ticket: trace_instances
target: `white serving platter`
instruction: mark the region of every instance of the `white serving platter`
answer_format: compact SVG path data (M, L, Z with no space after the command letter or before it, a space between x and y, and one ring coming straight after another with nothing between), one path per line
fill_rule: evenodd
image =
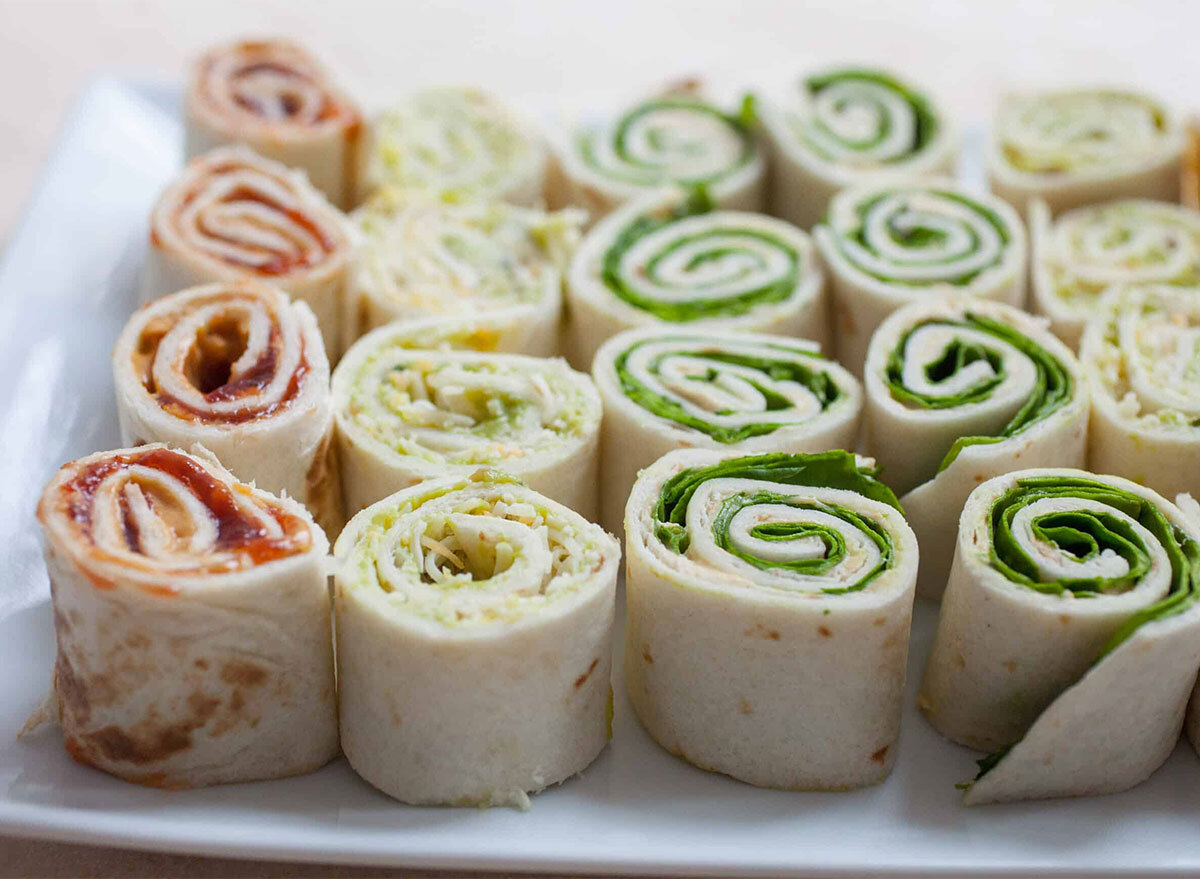
M1200 875L1200 759L1184 744L1148 782L1126 794L1100 798L963 809L953 784L973 775L975 754L940 739L917 713L912 697L936 616L936 607L918 602L898 766L888 781L877 788L847 793L801 794L760 790L690 767L655 747L631 715L616 668L614 740L601 758L580 777L535 798L532 811L412 808L393 802L364 783L341 760L306 778L170 793L128 785L70 761L56 729L17 741L17 732L46 691L55 647L47 587L33 511L43 481L64 461L119 442L108 360L110 347L134 303L149 206L180 163L180 125L170 90L101 80L81 97L25 217L0 264L0 436L0 707L0 833L182 852L333 862L521 870L747 875L798 873L817 876L1046 875Z

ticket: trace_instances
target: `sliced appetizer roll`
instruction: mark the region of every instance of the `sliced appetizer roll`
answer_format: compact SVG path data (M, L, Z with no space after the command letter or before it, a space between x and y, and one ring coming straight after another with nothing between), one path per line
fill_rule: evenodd
M1034 198L1043 199L1054 213L1093 203L1127 197L1179 201L1181 165L1185 142L1184 132L1171 110L1154 96L1110 87L1013 94L1002 100L995 119L987 159L989 179L993 192L1021 210Z
M593 218L604 216L623 203L654 190L675 185L706 187L719 208L757 211L763 207L766 164L749 119L731 114L704 99L689 88L634 104L608 120L578 128L559 152L551 180L551 203L557 206L572 205L586 208Z
M983 479L1030 466L1083 466L1085 462L1089 407L1088 387L1077 359L1039 320L1011 306L956 295L906 306L887 318L872 337L865 373L865 446L880 466L880 477L899 494L908 519L922 544L918 593L924 597L939 599L945 587L953 555L953 544L945 535L953 534L967 496Z
M794 790L849 789L883 781L895 759L918 555L916 540L890 490L851 453L741 455L707 450L678 450L663 457L640 475L628 503L625 522L627 554L625 676L634 710L655 742L687 762L760 786Z
M923 176L953 172L956 158L957 136L941 108L921 89L882 69L840 67L818 72L798 82L788 102L763 102L758 109L768 138L770 162L769 211L808 230L823 217L830 199L841 189L887 175Z
M833 198L827 215L813 233L831 277L834 334L837 359L856 375L861 375L871 335L884 318L902 305L922 300L932 293L953 292L1022 306L1025 298L1026 242L1024 227L1012 208L995 198L975 195L954 183L946 180L921 183L879 183L848 189Z
M425 479L448 473L467 474L484 465L504 470L588 518L596 518L601 401L589 376L571 370L564 361L519 355L443 349L415 350L404 324L375 330L352 347L333 374L332 387L343 492L347 514L352 514L384 496Z
M1092 388L1092 410L1088 449L1089 466L1096 471L1121 475L1172 497L1181 491L1200 496L1200 291L1165 287L1113 289L1098 302L1097 313L1084 332L1080 356Z
M239 482L202 448L190 454L155 445L98 453L65 465L45 488L37 511L45 536L57 641L54 681L55 703L49 718L61 725L71 757L125 780L157 787L182 788L283 777L314 771L339 753L325 537L301 504Z
M1155 284L1175 285L1200 296L1200 213L1180 206L1148 200L1123 200L1077 208L1052 220L1046 203L1037 200L1030 206L1030 230L1032 246L1032 305L1036 311L1049 317L1052 330L1069 345L1078 347L1086 321L1098 311L1098 299L1110 287Z
M200 284L248 278L270 283L308 304L317 318L328 350L337 345L340 300L348 277L353 236L345 217L308 184L301 174L240 147L218 149L192 161L178 180L164 191L151 214L149 243L141 291L145 302Z
M824 345L829 335L822 276L809 236L788 223L762 215L717 209L704 191L663 190L630 203L590 230L575 254L568 273L567 296L569 311L566 352L577 367L589 367L601 343L621 330L653 323L687 324L696 328L778 333L810 339Z
M259 154L298 169L336 205L345 210L353 206L366 153L363 120L357 105L334 84L325 68L303 48L284 40L235 42L208 50L193 66L185 94L185 152L189 158L228 144L244 144Z
M591 371L603 403L601 524L619 534L628 497L638 472L671 450L692 447L738 450L744 453L770 451L811 452L856 446L862 402L861 385L840 365L821 356L815 343L784 337L656 325L622 332L602 345Z
M527 309L531 336L527 354L547 357L558 351L563 271L579 239L583 217L572 211L548 213L496 203L454 206L431 204L407 206L390 192L373 200L355 216L363 239L344 306L342 326L343 349L364 333L390 322L438 316L461 317L521 306Z
M392 495L360 512L347 526L336 543L335 597L341 730L344 751L352 767L368 782L396 799L415 804L528 807L528 794L565 780L589 766L611 737L610 645L620 550L614 539L576 513L495 471L479 470L469 476L437 478Z
M543 203L549 151L540 131L513 109L482 89L459 87L436 87L410 94L377 117L373 125L373 142L363 195L386 188L406 200L431 200L455 203L496 200L534 208Z
M1110 793L1128 789L1148 777L1175 748L1200 661L1200 533L1191 518L1153 491L1128 480L1071 469L1031 469L1000 476L981 484L969 497L961 519L953 567L918 702L936 729L956 742L994 753L979 762L979 775L966 787L965 804Z
M313 313L304 303L291 301L279 289L263 284L245 281L196 287L156 300L133 315L118 338L112 357L122 443L133 445L157 441L184 448L200 442L241 478L271 492L283 493L307 505L318 522L334 533L342 523L337 467L332 459L333 413L329 388L329 367Z

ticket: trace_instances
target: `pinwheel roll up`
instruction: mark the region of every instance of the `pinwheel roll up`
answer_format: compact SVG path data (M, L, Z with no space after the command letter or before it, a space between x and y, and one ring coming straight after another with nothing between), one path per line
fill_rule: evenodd
M276 288L251 281L199 286L160 299L135 313L119 336L112 357L122 443L133 445L155 441L186 449L199 441L239 477L269 491L285 494L307 505L318 522L334 533L341 525L341 499L333 450L333 415L329 387L329 368L313 313L303 302L292 302Z
M45 534L58 648L53 680L59 720L70 756L130 782L176 788L282 777L313 771L337 755L338 742L329 600L325 568L328 541L300 504L239 482L202 449L190 455L155 444L132 449L98 453L65 465L45 488L37 512Z
M591 519L596 518L601 401L589 376L571 370L564 361L519 355L450 350L414 350L404 325L377 329L352 347L333 374L332 388L345 509L350 515L389 494L423 480L448 473L468 474L481 466L498 468L519 478L537 490Z
M1183 171L1181 200L1184 205L1194 210L1200 210L1200 118L1193 118L1187 126L1185 155Z
M707 450L679 450L666 455L640 475L630 497L625 520L627 557L625 673L630 699L640 720L660 746L694 765L764 787L801 790L847 789L882 782L894 763L918 556L917 543L891 492L852 453L738 455Z
M365 241L358 253L342 321L343 349L364 333L393 321L438 316L460 317L522 306L528 310L530 342L526 353L539 357L557 354L562 300L562 274L579 239L582 217L575 211L548 213L495 203L457 206L426 204L406 207L392 193L373 199L356 217Z
M841 189L887 175L923 176L953 172L958 140L943 112L923 91L887 71L864 68L837 68L813 74L799 83L790 103L763 102L759 109L770 147L770 183L768 197L770 212L808 230L821 219L831 198Z
M1025 298L1026 240L1022 221L1008 205L992 197L974 195L948 180L924 183L867 185L842 191L831 201L828 215L815 229L814 236L830 273L837 359L856 375L861 375L871 335L884 318L899 307L936 293L952 292L1022 306Z
M1052 221L1048 207L1039 200L1030 205L1033 308L1050 318L1051 329L1070 346L1078 347L1086 321L1098 312L1098 300L1107 289L1116 286L1166 284L1188 289L1194 295L1200 295L1200 213L1179 206L1147 200L1123 200L1074 209Z
M862 402L861 385L842 366L821 356L815 343L784 337L660 326L652 326L620 333L600 348L592 373L603 403L601 523L611 532L620 533L625 506L638 472L671 450L693 447L736 449L745 454L766 451L811 452L856 446Z
M1092 388L1092 410L1088 449L1089 466L1096 471L1121 475L1169 496L1185 491L1200 497L1200 291L1165 287L1113 289L1099 301L1097 316L1086 326L1080 356Z
M953 555L953 544L945 535L953 534L967 496L982 480L1029 466L1084 466L1087 440L1089 393L1080 365L1069 349L1048 331L1043 322L1011 306L959 296L908 305L887 318L872 337L865 373L865 446L880 466L880 477L901 495L901 503L923 549L917 593L928 598L939 598L945 588Z
M437 478L397 493L361 511L336 541L335 597L341 727L345 754L354 769L368 782L397 799L416 804L529 806L527 794L567 779L591 764L611 736L610 644L620 552L615 540L579 515L496 471L480 470L469 476Z
M249 278L273 284L313 308L328 350L333 351L338 339L339 304L349 272L352 233L346 219L296 172L238 146L216 150L192 161L179 179L163 192L151 215L149 245L143 278L142 301L150 301L198 284Z
M1200 533L1190 518L1155 492L1127 480L1070 469L1032 469L996 477L973 490L963 511L951 575L918 703L941 734L971 747L992 751L963 797L966 804L1110 793L1124 790L1147 778L1175 748L1200 661L1200 604L1196 603L1200 569Z
M259 154L300 170L336 205L345 210L353 206L366 154L363 121L359 109L332 81L323 66L304 49L285 40L238 42L213 48L196 61L184 98L186 119L185 150L189 158L228 144L244 144Z
M1088 204L1120 198L1143 198L1178 202L1185 135L1173 113L1155 97L1135 92L1100 88L1009 95L1002 101L997 113L987 157L989 181L993 192L1021 210L1034 198L1043 199L1054 213Z
M829 336L823 277L810 239L799 228L763 215L715 209L705 192L662 191L630 203L591 229L576 252L567 275L568 312L567 357L579 368L588 368L601 344L621 330L653 323L689 324L691 330L712 329L774 333L811 339L824 346Z
M388 189L404 200L460 202L496 200L534 208L543 203L549 151L539 130L488 92L475 88L441 87L413 93L376 118L373 127L373 145L366 176L367 190Z
M718 208L757 211L763 207L766 166L749 118L732 115L705 100L689 86L683 90L637 103L603 123L581 126L558 153L558 163L552 168L550 197L552 205L585 207L593 218L602 217L626 201L669 186L705 186Z

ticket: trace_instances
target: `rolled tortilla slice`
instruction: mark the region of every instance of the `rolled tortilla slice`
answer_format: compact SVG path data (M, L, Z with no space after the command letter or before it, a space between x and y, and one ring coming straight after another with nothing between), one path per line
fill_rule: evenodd
M45 488L37 512L45 534L57 639L54 679L58 719L71 757L128 781L158 787L182 788L283 777L314 771L339 753L325 537L300 504L239 482L202 449L190 455L157 444L97 454L66 464Z
M1088 447L1089 465L1097 471L1121 475L1169 496L1185 491L1200 497L1200 352L1200 291L1163 286L1111 290L1098 301L1097 313L1084 332L1080 357L1092 388L1092 411Z
M1194 295L1200 295L1200 213L1174 205L1148 200L1123 200L1077 208L1052 220L1046 203L1036 200L1030 207L1030 229L1032 245L1032 305L1036 311L1049 317L1052 330L1069 345L1078 347L1087 320L1097 313L1100 296L1110 287L1155 284L1166 284L1188 289Z
M638 472L671 450L692 447L738 450L744 454L769 451L812 452L855 447L863 398L859 383L837 363L821 357L817 344L784 337L665 326L651 326L622 332L602 345L591 371L603 403L601 523L613 533L620 532L625 506Z
M571 205L586 208L594 219L602 217L627 201L670 186L705 187L718 207L729 210L759 211L763 206L766 165L749 119L731 114L704 99L689 83L688 88L635 103L606 121L579 127L557 152L550 179L550 203L555 206Z
M241 479L304 503L322 526L334 534L342 525L340 489L333 451L333 413L329 388L329 367L313 313L303 302L292 302L279 289L260 283L244 281L195 287L160 299L132 315L118 339L112 357L122 443L133 445L156 441L183 448L201 442Z
M811 241L805 233L785 222L761 215L717 209L702 191L663 190L627 204L589 231L574 256L567 277L567 357L579 368L589 368L601 343L622 330L654 323L687 324L690 331L714 329L773 333L810 339L824 346L829 336L822 275Z
M1155 97L1133 91L1105 88L1011 94L1001 101L995 120L986 158L991 190L1021 211L1034 199L1042 199L1055 214L1091 203L1123 198L1140 198L1179 202L1182 155L1185 143L1184 132L1170 109Z
M904 305L924 299L931 293L955 293L1022 306L1025 298L1026 237L1020 218L1007 204L989 196L976 196L953 182L944 180L919 183L875 183L845 190L833 198L827 216L813 232L831 279L833 322L837 359L857 376L861 376L871 335L887 315Z
M341 725L345 755L356 772L380 790L407 803L528 807L528 794L569 778L591 764L611 736L610 645L620 551L614 539L573 512L495 471L480 470L467 477L440 477L395 494L362 511L346 527L336 544L335 596Z
M918 702L933 725L947 737L971 747L993 751L964 795L965 804L1109 793L1128 789L1148 777L1175 748L1200 661L1200 533L1189 517L1152 490L1123 479L1070 469L1033 469L1000 476L982 484L970 495L962 515L953 567Z
M272 284L309 305L317 318L327 349L336 355L340 301L348 274L353 235L345 217L308 184L302 175L239 146L215 150L191 162L179 179L164 191L151 214L149 244L143 277L142 299L147 302L198 284L247 278Z
M373 143L362 197L386 188L405 200L442 201L453 203L494 200L533 208L543 204L549 152L540 130L484 89L442 86L412 93L377 117L373 125Z
M882 69L837 67L812 74L799 82L787 102L763 101L759 108L769 147L770 185L767 192L770 212L808 230L823 217L831 197L845 187L863 184L886 175L911 177L950 174L954 169L958 144L957 135L941 108L921 89Z
M888 775L895 757L918 555L916 540L891 493L850 453L740 455L706 450L682 450L669 453L641 474L631 494L625 520L627 557L625 675L632 706L652 738L668 751L697 766L764 787L797 790L840 790L878 783Z
M353 207L366 154L363 121L358 107L333 82L324 67L303 48L283 40L237 42L213 48L200 57L193 67L185 96L185 153L191 159L219 146L242 144L267 157L304 172L311 183L343 210Z
M592 520L596 516L601 401L589 376L571 370L564 361L509 354L413 349L404 324L373 331L353 346L334 372L332 386L345 510L351 514L395 491L446 473L468 474L482 466L499 468L521 479L532 487Z
M520 306L527 307L531 341L524 353L548 357L558 352L563 272L580 237L582 218L576 211L548 213L496 203L457 206L430 204L408 206L394 193L386 193L374 199L355 215L365 243L359 249L341 323L344 349L365 333L389 322L439 316L461 317Z
M917 594L935 600L943 595L953 557L953 544L945 536L954 532L967 495L982 481L1012 470L1034 466L1084 466L1090 397L1082 369L1071 351L1047 330L1044 323L1011 306L957 295L907 306L889 316L872 337L865 374L865 447L879 464L881 478L899 494L907 517L923 547Z
M1186 145L1183 173L1181 200L1184 206L1196 210L1200 210L1200 119L1194 117L1187 126Z

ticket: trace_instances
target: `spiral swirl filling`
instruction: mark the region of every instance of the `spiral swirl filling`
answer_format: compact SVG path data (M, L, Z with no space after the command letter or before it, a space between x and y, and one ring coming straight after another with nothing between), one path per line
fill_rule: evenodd
M698 193L665 215L648 215L637 218L623 229L603 255L602 280L609 290L622 300L662 320L679 322L741 315L758 306L784 301L795 292L801 270L801 256L795 247L766 228L747 225L740 214L714 210L705 196Z
M937 318L922 321L906 331L889 354L883 377L892 398L914 409L944 409L964 407L987 407L993 412L993 435L958 437L938 469L945 469L966 446L999 442L1012 437L1042 421L1070 401L1074 392L1074 381L1063 363L1039 344L1009 324L967 311L960 320Z
M190 250L217 262L265 277L276 277L312 269L328 261L339 250L341 234L313 214L296 192L296 181L275 173L263 161L226 158L198 166L199 172L167 216L173 235Z
M434 352L385 348L368 360L356 374L345 415L364 432L393 451L443 465L500 464L537 455L583 433L588 418L595 415L595 404L586 396L574 374L558 365L515 355L484 355L467 352Z
M502 205L454 207L425 207L397 210L385 201L377 201L358 218L367 239L361 262L375 294L403 309L430 314L458 312L474 308L491 309L541 301L546 295L547 280L576 243L579 232L578 215L569 211L550 214Z
M476 192L499 190L539 160L538 150L511 115L489 95L478 90L441 88L420 92L399 106L381 116L376 125L375 160L386 183L404 189L437 191L449 201L463 201Z
M1085 304L1111 286L1160 283L1192 288L1200 286L1200 219L1181 208L1165 204L1134 201L1119 201L1072 211L1059 219L1050 234L1046 248L1057 295L1068 304Z
M836 451L810 455L771 454L727 459L710 466L688 468L671 477L662 488L653 516L656 537L667 549L709 568L743 576L758 585L789 591L840 594L862 590L896 564L895 551L891 532L866 511L853 509L856 495L900 509L896 497L848 452Z
M1200 306L1192 302L1190 292L1164 288L1125 290L1113 300L1111 310L1106 313L1101 344L1086 355L1098 379L1118 405L1121 414L1132 421L1140 420L1152 425L1193 428L1200 426Z
M617 355L613 365L625 396L656 416L701 432L722 443L736 443L754 436L768 435L783 426L810 423L846 395L814 345L707 339L702 337L666 336L637 342Z
M273 416L291 404L298 396L310 369L302 329L285 296L276 292L232 289L183 299L175 309L150 313L133 349L134 370L146 390L163 410L183 420L200 423L235 424Z
M358 113L329 87L327 75L315 60L297 46L280 42L243 42L210 53L203 58L199 67L197 85L199 96L222 116L246 122L305 129L332 124L358 123Z
M996 124L1000 153L1009 164L1020 171L1039 174L1077 173L1121 166L1158 153L1169 133L1169 121L1163 107L1141 95L1116 91L1097 90L1022 96L1011 98L1002 104Z
M533 492L494 473L484 471L459 487L441 487L426 495L407 493L397 506L381 506L358 537L348 560L364 583L379 587L397 609L445 624L509 622L576 591L604 562L604 549L583 532L584 521L555 509Z
M640 104L607 125L586 129L579 136L577 146L586 165L604 177L636 186L653 186L674 182L686 185L712 184L722 180L749 164L756 155L757 149L751 129L743 120L726 114L701 100L680 97L659 99Z
M1011 237L1007 225L998 214L975 200L954 192L930 190L895 190L876 194L857 205L851 218L841 223L835 216L831 224L835 245L849 262L866 274L883 282L914 286L938 284L966 285L985 271L1002 263Z
M1171 521L1152 501L1122 487L1085 476L1075 477L1048 475L1021 478L993 503L989 514L990 564L1011 582L1045 594L1071 593L1079 597L1095 597L1139 590L1155 602L1131 616L1112 637L1102 654L1110 651L1144 623L1179 613L1191 606L1200 595L1200 545Z
M799 137L816 155L828 161L855 166L871 167L899 162L922 152L939 132L938 117L925 98L893 77L880 71L851 69L836 71L808 78L804 84L808 99L806 112L795 119L794 124Z
M311 523L242 485L223 480L188 455L161 447L96 458L76 471L57 488L57 504L93 557L133 571L187 575L231 573L308 551L312 545Z

